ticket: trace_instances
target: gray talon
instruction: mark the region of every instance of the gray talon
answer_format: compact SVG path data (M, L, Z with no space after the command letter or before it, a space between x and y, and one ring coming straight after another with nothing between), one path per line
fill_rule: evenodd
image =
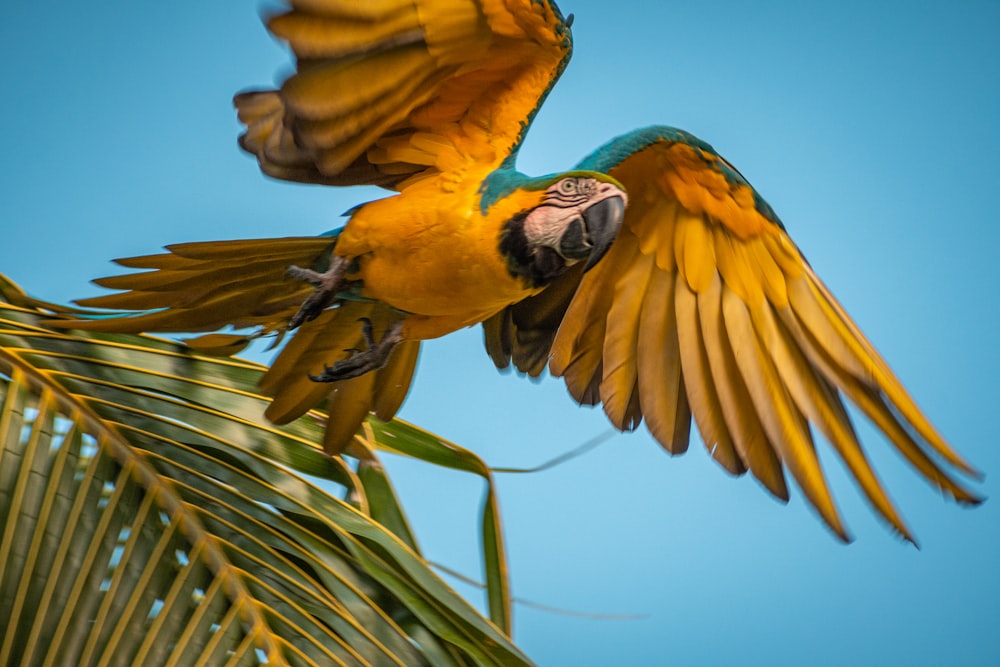
M318 375L309 375L310 379L316 382L331 382L348 379L360 376L370 371L379 369L385 366L388 361L395 346L401 341L402 320L393 323L386 331L378 342L374 342L371 321L366 318L362 318L363 324L362 333L368 346L366 350L357 352L346 359L335 363L331 366L325 366L323 372Z
M345 282L344 278L349 261L347 258L335 256L331 258L330 268L322 273L293 265L286 268L286 275L291 278L307 282L315 286L316 290L304 301L300 308L289 321L287 327L290 330L297 328L303 324L316 318L325 309L336 301L336 295L342 288Z

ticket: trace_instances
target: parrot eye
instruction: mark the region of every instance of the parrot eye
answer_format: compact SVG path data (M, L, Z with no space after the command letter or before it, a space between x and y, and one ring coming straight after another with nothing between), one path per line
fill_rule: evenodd
M572 194L576 192L577 188L577 184L575 180L576 179L568 178L560 182L559 187L560 191L565 194Z

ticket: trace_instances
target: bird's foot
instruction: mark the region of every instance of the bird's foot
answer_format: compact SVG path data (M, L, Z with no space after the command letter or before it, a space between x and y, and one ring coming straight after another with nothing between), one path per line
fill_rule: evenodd
M306 299L287 325L290 330L316 318L324 309L333 304L337 294L342 288L345 282L344 278L349 262L348 258L333 256L328 270L321 273L316 271L295 266L289 266L285 273L288 277L307 282L315 286L316 290Z
M374 338L371 321L367 318L362 318L362 332L367 349L363 350L348 350L355 353L346 359L325 367L323 372L316 376L310 375L310 379L317 382L332 382L357 377L371 371L380 369L386 365L395 346L402 341L402 320L393 323L385 332L380 340L376 342Z

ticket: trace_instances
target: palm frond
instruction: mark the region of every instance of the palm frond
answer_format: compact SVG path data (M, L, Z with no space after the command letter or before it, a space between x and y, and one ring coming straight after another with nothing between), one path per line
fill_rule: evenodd
M358 469L319 451L324 414L315 412L283 428L262 421L266 399L255 391L262 367L245 361L193 355L181 345L151 337L57 331L45 327L39 306L0 276L0 580L0 664L103 664L518 665L530 663L509 640L509 598L497 515L491 487L485 542L492 622L484 618L427 566L373 450L385 447L405 453L459 449L404 423L375 424L357 438ZM488 468L469 454L463 467L488 477ZM342 499L314 482L314 478L337 484Z

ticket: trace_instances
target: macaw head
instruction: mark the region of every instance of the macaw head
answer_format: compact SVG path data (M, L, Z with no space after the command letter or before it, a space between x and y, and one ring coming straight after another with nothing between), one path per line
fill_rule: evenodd
M584 272L593 267L609 250L621 227L628 198L622 185L609 176L595 172L570 172L542 180L539 202L531 208L518 213L505 224L501 233L500 250L507 259L511 273L525 278L535 287L542 287L563 273L568 267L585 260Z

